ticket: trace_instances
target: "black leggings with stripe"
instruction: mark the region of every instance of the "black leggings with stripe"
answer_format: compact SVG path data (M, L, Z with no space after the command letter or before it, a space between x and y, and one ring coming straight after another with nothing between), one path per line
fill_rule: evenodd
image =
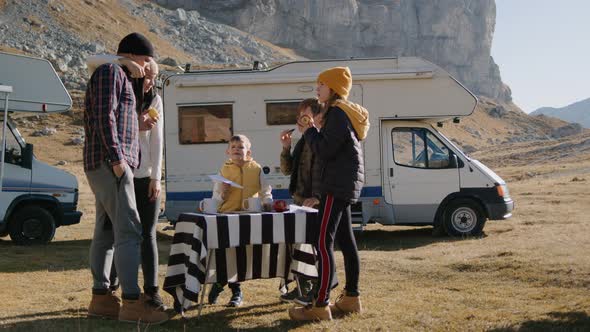
M358 295L358 289L360 265L357 247L352 228L350 203L336 198L332 195L324 195L321 200L319 213L318 215L320 219L319 235L316 247L318 258L318 280L316 298L316 305L321 306L328 304L330 291L336 277L336 273L334 255L334 243L336 242L343 253L344 259L346 281L345 288L346 292L350 295Z

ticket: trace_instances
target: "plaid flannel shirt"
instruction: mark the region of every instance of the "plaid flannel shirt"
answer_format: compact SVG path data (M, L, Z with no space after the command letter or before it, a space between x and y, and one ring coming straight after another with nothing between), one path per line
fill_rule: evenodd
M136 102L131 82L121 67L115 64L106 64L99 67L91 77L86 90L84 120L85 135L84 154L84 167L85 171L96 169L105 161L112 165L116 165L124 161L132 168L136 168L139 163L138 120L135 106Z

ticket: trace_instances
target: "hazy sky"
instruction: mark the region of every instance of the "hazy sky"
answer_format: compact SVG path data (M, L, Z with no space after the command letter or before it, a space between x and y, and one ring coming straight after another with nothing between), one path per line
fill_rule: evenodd
M590 0L496 0L497 11L496 26L492 49L492 55L499 66L503 82L510 86L514 102L526 112L530 112L540 107L562 107L583 99L590 98Z

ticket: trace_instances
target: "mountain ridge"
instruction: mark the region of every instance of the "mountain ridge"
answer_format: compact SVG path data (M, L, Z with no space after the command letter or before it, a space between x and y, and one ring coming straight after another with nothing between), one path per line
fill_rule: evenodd
M557 108L553 107L541 107L530 113L530 115L536 116L541 115L549 116L561 119L569 122L578 123L586 128L590 128L590 97L573 103L566 106Z

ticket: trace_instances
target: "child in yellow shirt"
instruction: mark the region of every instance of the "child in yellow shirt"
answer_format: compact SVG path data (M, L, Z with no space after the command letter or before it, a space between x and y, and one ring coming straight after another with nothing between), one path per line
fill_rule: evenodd
M225 183L215 183L213 193L213 198L221 202L218 209L219 212L223 212L238 211L242 210L242 204L243 200L251 197L259 197L262 202L267 202L272 199L271 186L267 183L263 174L261 166L252 158L251 145L250 141L245 135L235 135L230 140L226 153L229 158L222 166L219 172L220 175L242 186L244 188L237 188ZM241 291L240 282L229 283L229 287L232 291L232 296L227 306L238 307L242 304L243 296ZM208 298L210 304L216 303L219 295L223 290L224 284L220 283L215 283L210 292Z

